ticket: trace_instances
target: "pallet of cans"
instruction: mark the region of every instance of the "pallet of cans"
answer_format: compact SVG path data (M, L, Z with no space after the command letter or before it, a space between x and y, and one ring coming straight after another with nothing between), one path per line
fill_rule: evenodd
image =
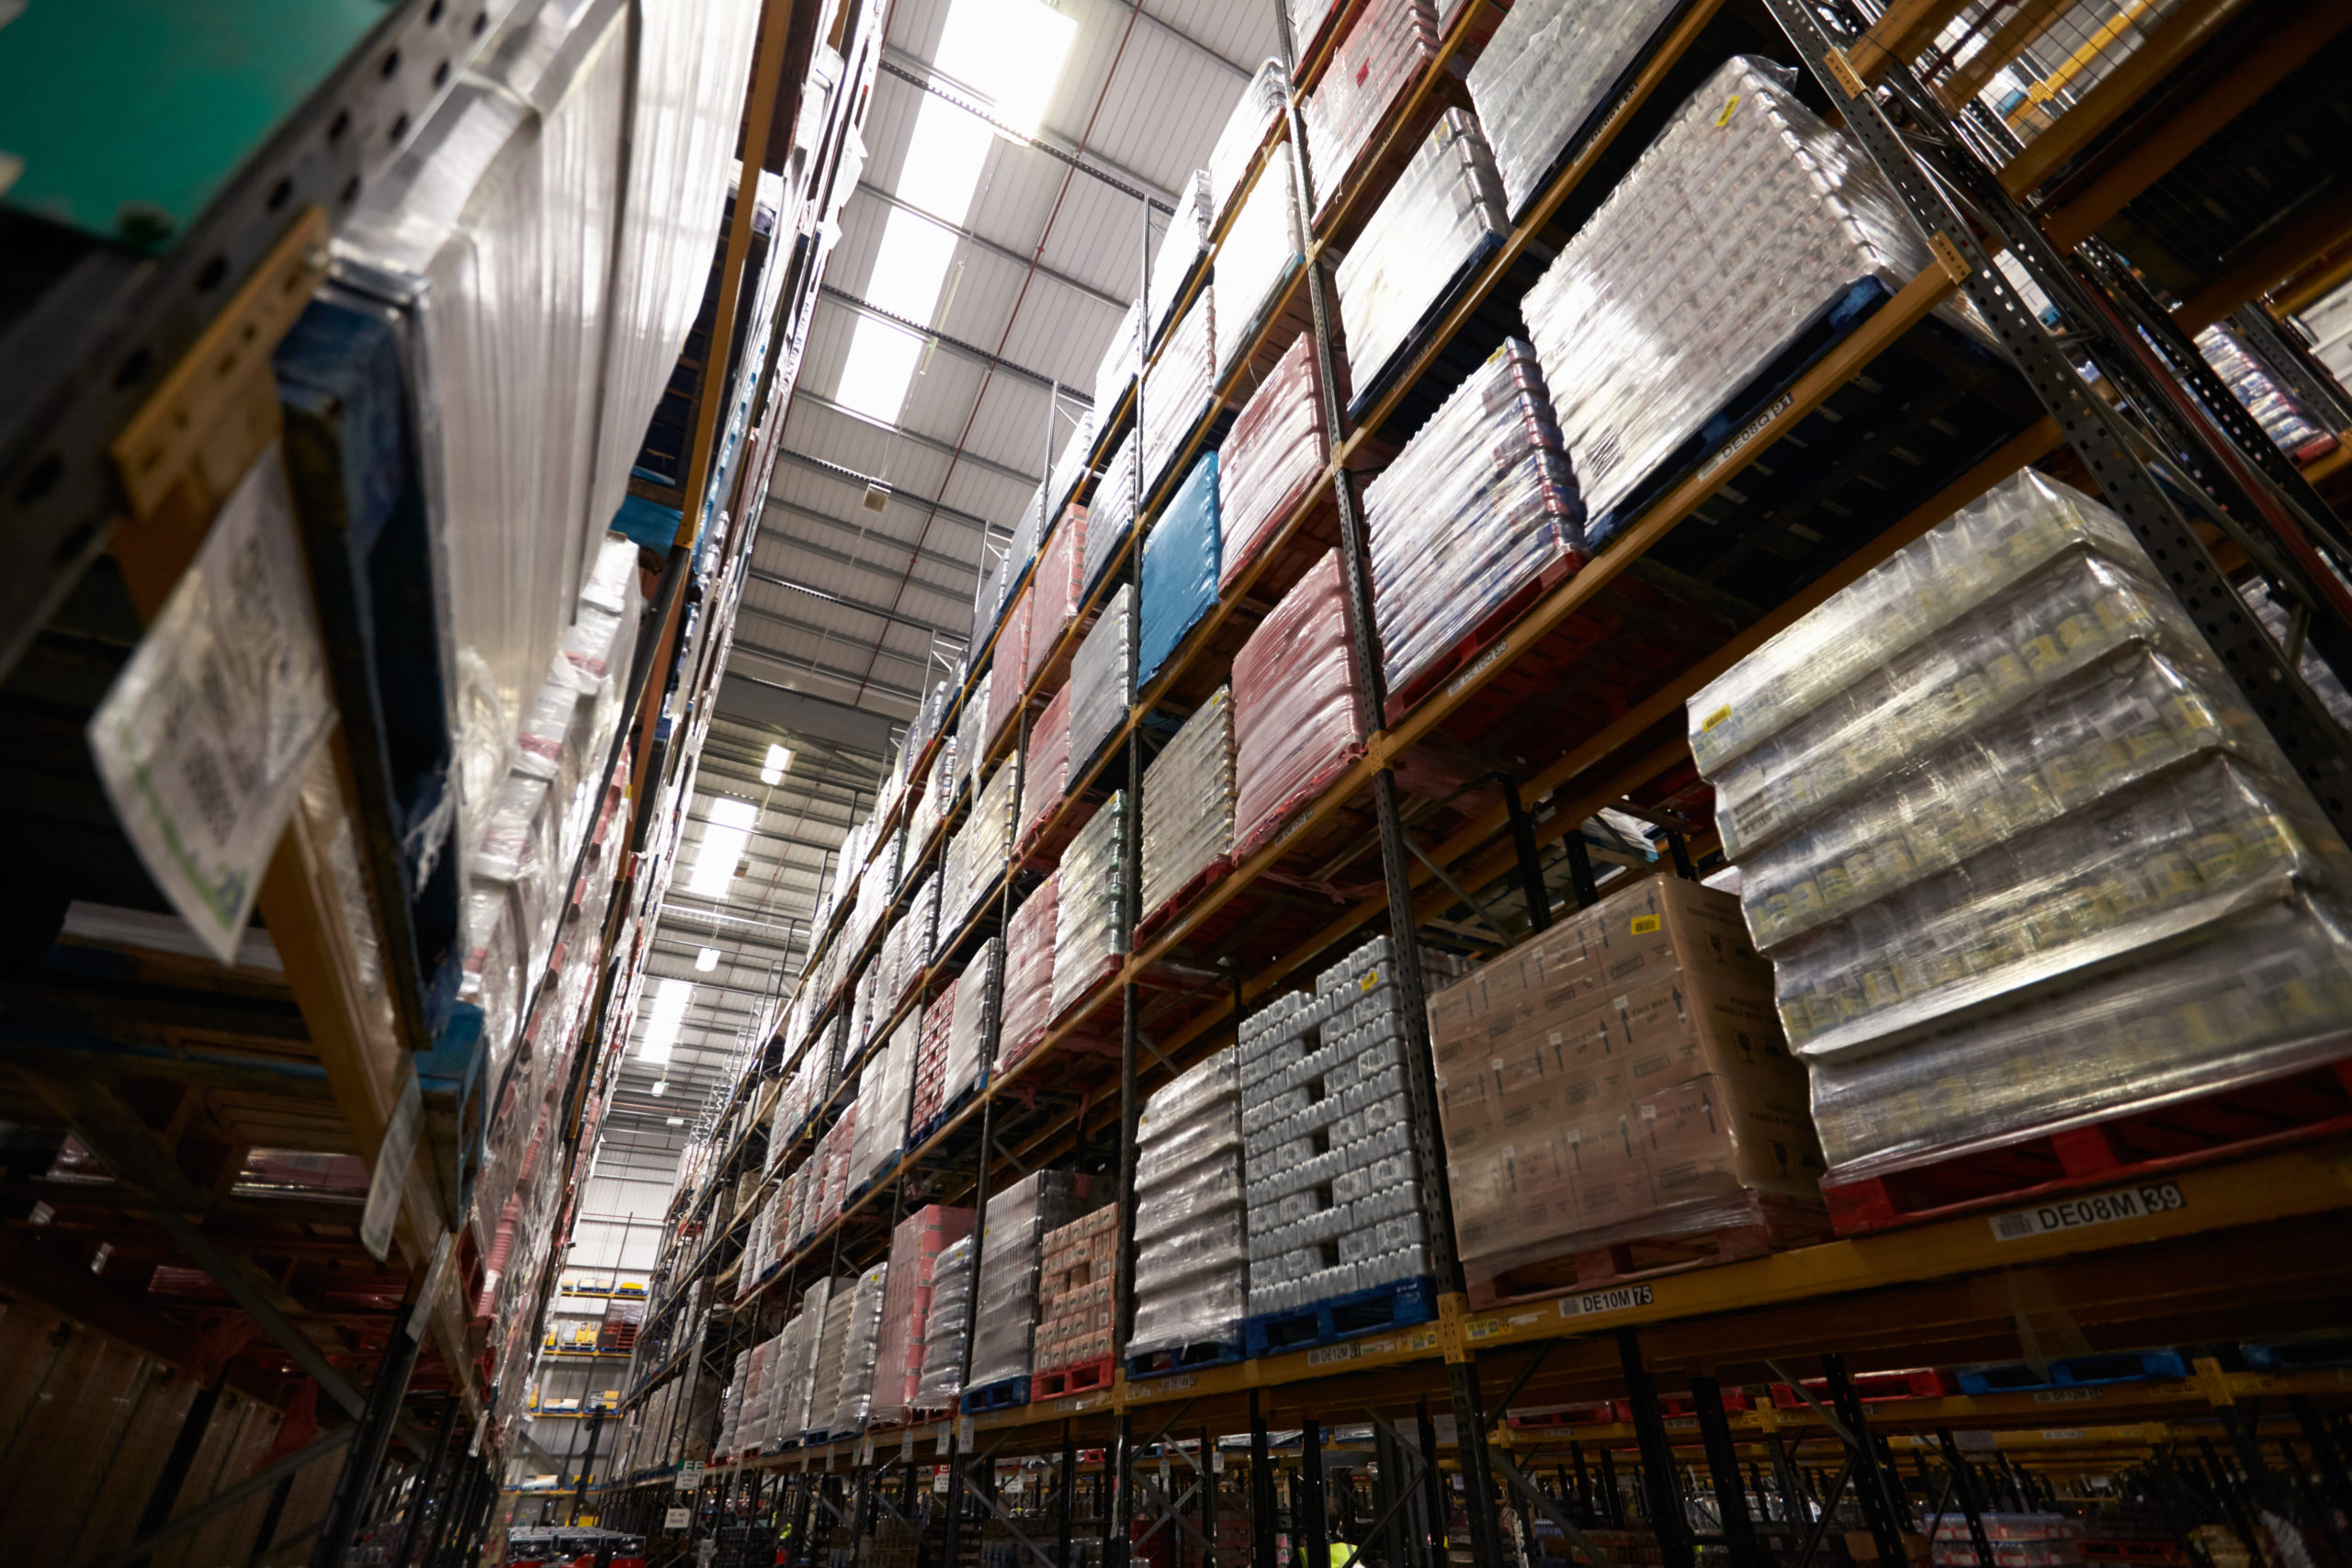
M1046 705L1032 727L1026 753L1013 852L1015 861L1025 861L1067 792L1069 776L1069 723L1073 687L1065 683Z
M1466 85L1492 149L1506 195L1506 216L1516 221L1552 183L1563 161L1579 149L1617 104L1631 77L1688 3L1684 0L1525 0L1510 8L1470 69Z
M1257 341L1259 326L1304 258L1304 231L1297 206L1295 170L1283 149L1278 147L1244 198L1218 248L1214 277L1218 298L1216 375L1220 382L1229 375L1238 356Z
M840 1371L834 1386L832 1410L825 1429L835 1437L865 1431L872 1415L877 1360L887 1292L888 1260L874 1265L861 1275L850 1302Z
M1135 1328L1122 1352L1128 1378L1136 1379L1240 1359L1245 1351L1244 1322L1249 1313L1249 1252L1238 1052L1227 1049L1176 1077L1148 1099L1137 1125Z
M962 1391L972 1302L975 1243L967 1217L965 1232L939 1248L933 1258L931 1303L924 1322L924 1337L919 1372L910 1410L945 1410L954 1406Z
M1032 597L1023 673L1024 684L1034 685L1048 665L1081 606L1088 508L1074 502L1066 506L1040 556L1032 584Z
M1239 190L1254 159L1283 116L1289 94L1280 62L1271 60L1265 62L1239 96L1211 152L1205 175L1215 212L1220 216Z
M1026 1404L1038 1317L1038 1292L1045 1236L1080 1217L1090 1207L1100 1180L1078 1174L1046 1170L1034 1172L988 1200L980 1258L969 1379L959 1401L967 1414Z
M1234 841L1234 744L1230 689L1220 686L1188 719L1146 770L1142 790L1141 896L1137 934L1148 932L1229 869Z
M1215 301L1216 290L1213 283L1202 286L1168 336L1144 378L1139 461L1146 495L1154 491L1213 407L1216 374L1218 330Z
M1315 992L1280 997L1243 1021L1236 1048L1241 1097L1249 1264L1248 1347L1252 1357L1320 1345L1370 1331L1423 1322L1435 1314L1419 1160L1408 1134L1404 1022L1388 939L1379 936L1317 977Z
M1094 987L1116 970L1126 949L1121 931L1121 907L1124 895L1125 835L1133 831L1130 791L1115 791L1070 842L1058 874L1062 897L1053 940L1050 1018L1057 1023L1076 1011Z
M1073 775L1083 772L1109 744L1126 718L1133 681L1133 652L1130 637L1135 596L1133 583L1121 583L1082 640L1071 667L1068 767Z
M1110 572L1113 563L1131 534L1136 513L1138 441L1132 425L1114 448L1088 504L1088 521L1080 577L1084 593L1092 593Z
M1345 25L1322 76L1301 107L1316 200L1315 220L1319 222L1414 83L1434 62L1439 42L1438 17L1427 0L1369 0Z

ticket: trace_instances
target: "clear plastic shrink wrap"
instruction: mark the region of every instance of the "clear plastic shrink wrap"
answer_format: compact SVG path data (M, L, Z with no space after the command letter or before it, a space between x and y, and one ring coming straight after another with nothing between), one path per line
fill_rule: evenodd
M1379 638L1387 689L1396 694L1527 583L1564 562L1571 570L1582 556L1581 507L1540 371L1526 344L1511 337L1452 394L1364 492Z
M1549 174L1586 124L1613 98L1621 79L1642 54L1648 41L1678 9L1675 0L1528 0L1509 11L1468 72L1468 87L1506 191L1506 215L1515 220L1532 204Z
M1051 1170L1036 1171L988 1200L982 1244L968 1388L977 1389L1031 1373L1043 1235L1079 1218L1087 1209L1091 1181L1086 1176Z
M2331 434L2299 397L2280 383L2231 324L2221 321L2196 333L2195 342L2200 355L2238 401L2251 413L2266 435L2289 457L2298 457L2310 447L2314 457L2324 451Z
M930 1205L901 1220L893 1232L875 1359L872 1403L868 1414L872 1425L886 1426L902 1423L917 1406L936 1293L935 1269L944 1248L971 1234L971 1210Z
M985 750L982 733L993 691L993 671L984 672L959 713L956 738L959 766L968 783L975 786L980 782L980 771Z
M1232 709L1229 688L1220 687L1193 713L1145 772L1143 789L1140 925L1148 928L1197 880L1204 885L1229 864L1234 838L1235 773Z
M910 852L919 854L928 848L956 795L960 774L957 768L958 746L955 735L944 737L935 751L922 795L910 818L908 839Z
M1044 1040L1051 1021L1059 902L1059 876L1051 874L1031 893L1008 920L1004 936L1005 971L996 1066L1001 1072L1022 1060Z
M1248 1251L1238 1054L1228 1048L1182 1074L1147 1100L1138 1123L1134 1328L1124 1353L1136 1357L1176 1352L1195 1345L1238 1345L1248 1307Z
M1090 407L1081 411L1053 467L1047 487L1054 506L1065 508L1075 505L1074 492L1092 472L1090 466L1103 411Z
M1151 494L1209 411L1214 396L1217 341L1214 284L1204 284L1169 335L1158 357L1146 373L1141 422L1141 461L1146 494Z
M2342 910L2352 859L2126 529L2095 502L2026 470L1824 604L1690 701L1693 754L1713 784L1748 926L1773 964L1780 1012L1811 1073L1814 1111L1833 1176L1860 1177L2272 1077L2336 1055L2352 1019L2352 957Z
M873 1265L859 1279L849 1306L840 1376L834 1388L833 1408L825 1428L836 1436L864 1431L873 1410L878 1349L887 1290L888 1262Z
M1255 330L1294 267L1303 261L1303 228L1298 211L1293 165L1282 148L1276 151L1237 212L1218 249L1213 276L1218 300L1216 376L1221 381L1255 338Z
M1066 507L1042 553L1032 583L1026 653L1022 673L1024 685L1034 684L1048 664L1067 630L1075 619L1082 600L1085 539L1088 513L1086 507L1074 502Z
M1215 213L1221 215L1235 195L1268 134L1282 117L1287 97L1287 85L1280 62L1268 59L1240 94L1209 156L1205 173Z
M1289 993L1243 1021L1235 1047L1241 1096L1250 1314L1282 1312L1430 1271L1419 1195L1422 1175L1408 1138L1404 1083L1404 1031L1387 938L1371 941L1318 977L1314 997Z
M982 732L984 747L994 749L1021 706L1024 694L1032 590L1024 586L1003 620L992 654L988 711Z
M963 1371L972 1300L974 1237L967 1233L945 1245L936 1255L933 1271L933 1292L926 1321L920 1375L912 1403L916 1409L945 1409L955 1402L965 1386Z
M917 883L907 902L904 914L893 931L900 939L888 989L882 994L885 1011L895 1010L921 983L927 966L927 956L935 942L939 877L927 872Z
M1143 360L1142 326L1144 301L1139 299L1132 302L1105 347L1094 381L1093 404L1098 419L1109 419L1134 381Z
M990 939L958 978L948 1047L942 1079L943 1107L952 1108L985 1080L989 1065L982 1055L995 1021L999 999L996 979L1003 959L1001 940Z
M910 1090L909 1127L910 1142L920 1143L943 1108L946 1062L959 978L942 986L922 1009L921 1024Z
M1206 170L1193 172L1178 194L1176 208L1152 254L1147 290L1147 306L1154 342L1162 334L1188 281L1207 259L1214 220L1214 207Z
M1212 452L1203 454L1157 516L1144 540L1141 568L1141 621L1136 680L1139 686L1148 683L1182 643L1185 635L1216 603L1219 569L1217 456Z
M1316 220L1321 219L1402 96L1435 59L1440 36L1435 10L1425 0L1371 0L1346 24L1317 84L1302 106L1306 149L1317 201Z
M1135 518L1136 434L1132 426L1113 450L1089 503L1089 520L1081 576L1085 590L1091 592L1100 584L1130 534Z
M1241 409L1219 452L1220 527L1220 592L1226 592L1321 477L1328 457L1317 366L1311 335L1301 333Z
M868 1061L861 1076L858 1098L858 1117L848 1158L846 1183L849 1193L855 1194L891 1170L902 1150L921 1024L919 1013L910 1012Z
M1734 57L1690 98L1522 299L1522 314L1553 394L1566 446L1589 506L1588 542L1598 548L1624 521L1612 511L1804 329L1867 277L1898 288L1930 262L1928 249L1869 160L1842 132L1826 125L1788 90L1782 68L1752 57Z
M1094 986L1116 969L1124 949L1119 922L1125 863L1123 833L1127 830L1129 792L1120 790L1113 795L1071 840L1057 878L1060 886L1051 979L1051 1020L1058 1021L1068 1014Z
M1016 853L1023 852L1035 834L1040 831L1067 792L1069 773L1069 711L1072 688L1066 683L1044 707L1031 730L1024 763L1023 789L1014 842Z
M1125 718L1133 686L1129 619L1134 601L1133 584L1123 583L1111 597L1073 658L1069 687L1071 694L1068 760L1070 773L1080 773L1117 731Z
M856 1299L856 1282L846 1278L835 1280L827 1303L810 1371L808 1399L800 1436L804 1441L813 1441L830 1433L830 1422L835 1411L845 1362L852 1314Z
M1424 319L1439 308L1456 278L1500 244L1510 227L1502 213L1502 188L1478 123L1466 109L1444 110L1338 266L1336 280L1351 370L1359 402L1370 395Z
M965 822L950 840L944 870L939 922L942 942L964 927L981 899L991 892L1007 865L1019 772L1018 750L1009 754L981 788Z
M1113 1202L1048 1232L1042 1237L1037 1301L1037 1325L1033 1343L1033 1371L1040 1373L1100 1361L1110 1357L1118 1238L1117 1206Z
M1234 660L1232 685L1236 756L1236 840L1234 853L1237 863L1271 840L1290 816L1361 756L1367 726L1351 666L1339 557L1331 550L1299 581L1251 635Z

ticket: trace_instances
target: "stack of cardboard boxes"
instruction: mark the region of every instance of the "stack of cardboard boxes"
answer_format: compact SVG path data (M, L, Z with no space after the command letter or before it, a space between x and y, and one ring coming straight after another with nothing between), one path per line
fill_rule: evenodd
M1034 1364L1040 1375L1108 1359L1112 1354L1116 1253L1119 1238L1117 1204L1110 1204L1046 1235L1043 1241L1038 1292L1038 1324L1034 1349Z
M1578 912L1431 997L1430 1013L1459 1246L1475 1300L1513 1292L1512 1271L1582 1254L1577 1265L1527 1285L1595 1282L1640 1265L1630 1245L1738 1233L1740 1252L1818 1235L1822 1160L1809 1113L1804 1072L1789 1054L1775 1014L1771 968L1753 949L1736 897L1663 875L1642 882Z

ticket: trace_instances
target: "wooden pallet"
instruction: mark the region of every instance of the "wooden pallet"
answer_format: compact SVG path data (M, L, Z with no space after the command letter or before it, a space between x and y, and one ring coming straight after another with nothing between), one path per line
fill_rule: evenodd
M1525 1300L1552 1298L1566 1291L1608 1289L1666 1275L1789 1249L1828 1238L1829 1226L1820 1209L1792 1200L1755 1195L1742 1222L1702 1229L1671 1229L1567 1252L1552 1259L1495 1269L1465 1264L1467 1299L1474 1311L1508 1306Z
M1108 1355L1032 1373L1030 1403L1107 1389L1112 1383L1118 1359Z
M2181 1169L2352 1131L2352 1055L2329 1065L2153 1108L2124 1111L2086 1125L1957 1153L1893 1171L1825 1179L1822 1189L1838 1235L1855 1235L1996 1208L2023 1211L2091 1189L2147 1187L2152 1196L2131 1193L2129 1201L2165 1203L2164 1179ZM2012 1222L2020 1235L2035 1230L2031 1217L2002 1214L1995 1222Z

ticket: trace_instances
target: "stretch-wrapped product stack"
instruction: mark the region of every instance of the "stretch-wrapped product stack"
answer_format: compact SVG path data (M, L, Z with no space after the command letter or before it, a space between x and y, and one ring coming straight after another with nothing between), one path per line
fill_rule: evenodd
M1037 1312L1037 1292L1044 1235L1077 1220L1087 1209L1091 1189L1100 1183L1083 1175L1041 1169L989 1198L980 1256L978 1302L968 1387L977 1390L1030 1374Z
M2332 434L2313 415L2310 408L2257 357L2238 330L2228 322L2217 322L2196 333L2195 343L2200 355L2273 443L2290 457L2316 457L2325 452Z
M1030 894L1007 922L1004 939L1006 972L1001 1004L1001 1019L996 1059L997 1069L1003 1071L1022 1060L1044 1040L1052 1021L1059 885L1058 875L1050 875Z
M1372 0L1345 25L1320 79L1301 107L1312 181L1317 198L1316 220L1320 220L1404 95L1434 60L1440 37L1436 14L1427 0Z
M1386 469L1363 490L1377 621L1386 688L1397 694L1527 584L1556 570L1573 570L1582 558L1581 506L1540 369L1527 344L1510 337L1442 403Z
M1331 550L1298 582L1251 635L1235 659L1232 683L1236 755L1236 861L1243 860L1272 838L1287 819L1363 754L1366 725L1351 666L1339 557Z
M1071 840L1057 875L1061 892L1056 924L1049 1019L1058 1021L1069 1012L1095 985L1117 968L1124 947L1120 928L1120 908L1124 880L1124 840L1131 795L1123 790L1114 794Z
M890 1171L902 1151L916 1055L922 1026L919 1011L910 1011L869 1058L860 1079L857 1120L848 1157L847 1190L854 1195Z
M1061 507L1076 504L1074 493L1091 473L1090 463L1104 411L1090 407L1081 412L1071 433L1064 440L1061 453L1055 460L1047 488L1054 505Z
M1141 426L1141 465L1146 494L1152 494L1189 438L1208 413L1214 399L1217 338L1215 306L1216 286L1205 283L1169 335L1145 377Z
M982 1056L994 1024L999 1000L995 980L1003 958L1001 939L990 939L980 950L958 979L948 1046L942 1077L942 1105L950 1110L985 1081L990 1064Z
M1336 282L1354 387L1360 403L1378 387L1424 321L1440 310L1458 281L1501 243L1510 228L1503 214L1501 184L1477 120L1465 109L1451 108L1440 117L1338 266Z
M1037 1295L1037 1325L1033 1346L1034 1371L1044 1373L1104 1360L1112 1354L1118 1230L1116 1203L1111 1203L1046 1233L1041 1242ZM1108 1386L1108 1377L1085 1386Z
M940 939L944 943L967 921L980 900L992 892L1008 862L1019 773L1018 750L1008 754L980 789L966 820L950 840L944 864L938 920Z
M921 1009L921 1025L910 1100L910 1139L919 1143L943 1111L947 1054L951 1037L955 998L961 977L950 980Z
M1183 184L1175 210L1152 256L1147 293L1148 318L1155 342L1164 331L1188 281L1204 264L1208 254L1215 210L1206 171L1197 171Z
M1504 185L1507 215L1514 220L1527 209L1570 144L1608 102L1623 75L1677 9L1674 0L1524 0L1509 10L1467 73L1469 90Z
M1093 404L1099 419L1110 418L1135 380L1143 360L1143 331L1144 301L1139 299L1132 302L1105 347L1094 381Z
M1210 154L1205 173L1215 212L1221 215L1238 190L1268 133L1281 118L1289 94L1280 62L1269 59L1242 90ZM1279 149L1272 156L1282 159Z
M943 738L930 767L924 790L910 818L908 838L910 853L920 853L929 846L956 795L960 775L957 769L957 741L954 735ZM934 888L934 925L937 894Z
M1218 299L1217 375L1221 380L1255 339L1257 326L1295 266L1303 261L1303 227L1298 212L1294 169L1285 149L1278 146L1237 212L1217 251L1214 278Z
M1185 1364L1187 1350L1196 1347L1239 1348L1242 1320L1249 1313L1249 1254L1238 1053L1227 1048L1175 1078L1147 1100L1137 1127L1135 1298L1135 1327L1124 1351L1134 1370L1136 1359L1148 1358L1147 1370L1175 1370Z
M1024 694L1032 589L1025 585L1014 601L999 631L992 656L989 712L982 730L984 745L993 749L1020 708Z
M1929 251L1871 162L1843 131L1826 125L1792 94L1781 68L1751 57L1734 57L1690 97L1523 299L1521 308L1589 511L1588 542L1597 549L1627 521L1619 506L1807 327L1838 310L1863 308L1882 289L1896 289L1930 263Z
M1430 1273L1420 1190L1423 1176L1409 1137L1403 1021L1388 940L1379 936L1317 977L1314 995L1287 994L1244 1021L1237 1043L1244 1136L1251 1315L1280 1313Z
M954 1404L965 1386L963 1369L972 1301L974 1237L968 1232L944 1246L934 1257L931 1305L926 1318L921 1372L912 1404L916 1409L941 1410Z
M2120 1113L2272 1078L2336 1056L2352 1017L2352 932L2344 908L2346 848L2128 529L2098 503L2026 469L1844 590L1690 700L1693 759L1711 784L1747 925L1771 965L1789 1043L1805 1062L1837 1215L1840 1183L2095 1122Z
M893 1232L875 1356L870 1422L880 1427L903 1423L917 1407L936 1291L935 1271L940 1257L951 1244L970 1235L972 1211L931 1204L901 1220Z
M1188 890L1211 881L1229 864L1234 838L1234 739L1229 688L1219 687L1193 714L1146 770L1142 792L1140 927L1150 928Z
M1030 732L1014 845L1016 853L1025 853L1035 835L1040 832L1067 791L1069 775L1069 721L1072 687L1066 682L1044 707Z
M1087 592L1094 591L1111 569L1112 562L1129 536L1135 520L1137 438L1132 426L1113 450L1089 503L1082 580Z
M1219 453L1221 592L1227 591L1322 476L1329 451L1320 398L1320 378L1311 334L1301 333L1241 409Z
M813 1442L831 1433L830 1422L835 1412L847 1353L853 1311L858 1295L855 1281L846 1278L834 1280L815 1346L808 1384L808 1401L800 1435L804 1442Z
M1079 613L1082 598L1088 509L1074 502L1065 508L1039 558L1032 584L1023 683L1033 685L1050 661L1064 635Z
M1181 644L1184 636L1216 604L1219 571L1217 455L1204 453L1157 516L1144 540L1141 568L1142 617L1139 636L1137 684L1148 684Z
M1125 717L1133 686L1129 620L1134 601L1133 584L1124 582L1109 600L1074 656L1071 673L1068 766L1072 773L1081 773L1115 733Z
M836 1436L864 1432L873 1410L877 1360L887 1289L888 1262L875 1264L860 1277L850 1302L840 1374L833 1389L833 1409L825 1429Z

